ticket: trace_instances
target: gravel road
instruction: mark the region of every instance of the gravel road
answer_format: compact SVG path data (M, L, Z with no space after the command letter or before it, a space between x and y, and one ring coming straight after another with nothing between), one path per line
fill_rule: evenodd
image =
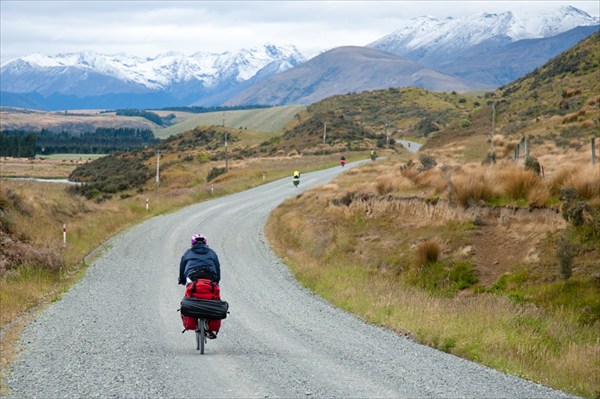
M282 201L314 185L326 182L353 165L304 174L299 188L293 188L290 179L274 182L237 194L190 206L175 213L155 217L108 241L103 255L90 266L85 276L58 301L52 304L29 325L22 337L22 351L7 379L9 398L200 398L204 397L251 398L303 398L320 397L367 398L523 398L561 398L567 395L418 344L407 338L367 324L355 317L330 305L301 287L269 248L262 231L270 211ZM225 319L218 339L209 341L204 356L195 350L194 332L183 333L178 307L184 287L176 285L179 259L195 232L202 232L219 255L222 266L222 297L230 303L231 314Z

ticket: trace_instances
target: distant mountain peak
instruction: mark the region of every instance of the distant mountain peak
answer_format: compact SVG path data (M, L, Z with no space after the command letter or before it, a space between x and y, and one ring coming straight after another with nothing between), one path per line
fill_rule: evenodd
M366 46L407 56L415 60L420 60L438 52L443 54L456 49L465 49L494 38L502 38L512 41L553 36L579 26L585 26L596 25L600 23L600 18L592 17L583 11L571 6L563 6L557 8L534 13L522 12L518 13L509 11L498 13L481 12L467 17L441 19L429 16L417 17L399 29Z

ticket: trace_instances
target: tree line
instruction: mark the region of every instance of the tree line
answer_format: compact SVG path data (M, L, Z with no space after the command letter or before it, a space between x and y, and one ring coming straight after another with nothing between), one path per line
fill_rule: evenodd
M46 129L36 132L21 130L6 130L0 131L0 156L32 158L37 154L49 155L59 153L92 154L104 154L133 149L155 144L159 141L150 129L120 128L97 128L94 132L74 133L63 131L59 133L52 132Z
M205 113L226 111L243 110L270 108L270 105L239 105L235 106L213 106L209 107L195 106L166 107L161 109L167 111L174 111L194 113Z

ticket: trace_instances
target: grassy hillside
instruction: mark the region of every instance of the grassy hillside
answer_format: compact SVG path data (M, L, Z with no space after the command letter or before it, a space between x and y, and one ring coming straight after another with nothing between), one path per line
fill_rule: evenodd
M485 106L469 115L470 126L466 127L455 125L434 135L425 146L424 150L429 150L443 158L445 149L463 147L464 154L447 154L451 157L462 156L470 160L482 160L491 149L492 119L492 109L491 104L495 102L494 151L497 157L504 158L513 156L515 147L525 139L530 143L529 148L537 148L550 155L557 150L568 150L579 151L584 146L589 144L592 137L600 137L600 82L599 75L600 33L596 33L581 42L576 46L551 60L546 64L518 80L484 96ZM524 150L519 155L524 156Z
M306 106L294 105L286 106L248 110L242 110L196 114L183 112L157 111L152 111L162 116L172 113L176 115L175 125L164 128L156 128L154 131L156 137L164 138L191 130L197 127L206 126L223 126L224 121L226 127L235 128L260 132L275 132L280 131L287 122L293 118L295 114L303 110Z
M366 147L376 145L382 148L387 141L386 132L392 138L418 138L425 137L450 125L459 123L482 105L482 101L474 97L453 93L436 93L416 88L403 88L399 89L377 90L360 93L335 96L323 100L311 105L288 124L281 141L282 146L296 148L301 151L306 147L319 145L322 141L324 129L326 124L327 145L339 146L352 149L362 145Z

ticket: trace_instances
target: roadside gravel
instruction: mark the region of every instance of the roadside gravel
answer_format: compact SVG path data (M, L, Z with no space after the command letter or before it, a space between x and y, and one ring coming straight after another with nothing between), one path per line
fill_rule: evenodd
M347 398L482 398L565 398L571 396L417 344L409 339L370 325L353 316L330 305L300 286L283 263L270 250L262 231L270 211L283 200L297 195L305 189L327 181L356 164L305 174L298 190L292 186L290 179L275 182L241 193L190 206L175 213L153 218L108 241L105 252L89 268L85 276L58 301L49 306L24 332L21 343L22 351L7 379L10 398L199 398L203 397L252 398L342 397ZM181 333L182 325L177 311L184 288L177 285L178 262L192 234L202 232L219 255L222 265L222 297L230 303L231 314L224 321L219 338L208 342L205 356L196 351L193 332Z

